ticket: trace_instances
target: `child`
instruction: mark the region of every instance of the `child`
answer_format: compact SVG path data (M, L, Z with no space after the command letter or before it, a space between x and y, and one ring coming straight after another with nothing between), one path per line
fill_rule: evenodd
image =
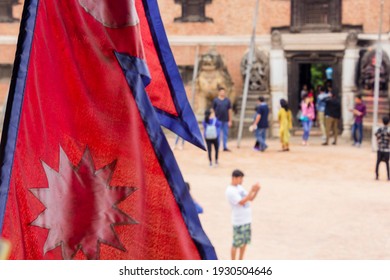
M228 186L226 190L226 196L232 208L233 239L233 242L231 250L231 256L232 260L236 259L237 248L239 248L239 259L242 260L244 256L246 245L250 243L251 239L251 229L252 215L249 201L253 201L257 194L260 189L259 182L253 185L249 193L243 188L241 184L242 184L244 175L242 171L238 170L234 170L232 174L232 178L231 185Z
M386 163L388 181L389 179L390 181L389 159L390 153L390 146L389 142L390 138L390 130L388 126L389 122L389 118L390 117L386 116L382 118L382 119L384 126L378 129L375 135L377 139L378 145L377 159L376 166L376 180L380 179L379 178L379 173L378 175L380 161L381 162L382 161Z

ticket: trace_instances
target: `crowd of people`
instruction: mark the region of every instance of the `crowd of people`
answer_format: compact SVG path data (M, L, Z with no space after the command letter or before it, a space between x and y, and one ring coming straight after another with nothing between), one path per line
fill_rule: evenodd
M340 101L336 93L335 94L330 86L326 87L322 85L318 87L318 91L315 97L313 91L305 92L305 86L301 93L302 100L300 105L299 116L298 118L302 125L303 129L302 145L308 145L309 136L312 128L315 123L320 127L323 142L322 145L329 145L330 136L333 134L333 145L337 145L338 127L341 116L341 106Z
M311 129L314 123L320 128L323 146L329 145L332 135L334 140L330 143L337 146L338 129L341 112L340 100L330 87L320 86L316 95L304 88L301 94L300 110L297 116L303 129L302 145L307 146L309 141ZM251 241L251 228L252 216L250 204L256 197L261 187L257 181L248 191L242 186L244 174L241 170L237 169L232 172L231 181L225 191L226 198L231 207L231 219L233 231L231 253L231 259L243 259L247 246ZM214 101L212 107L206 110L203 122L203 132L207 147L209 166L217 166L220 146L222 151L230 151L227 146L228 131L232 123L232 108L230 100L226 97L224 89L220 87L218 96ZM255 151L265 152L268 148L267 141L267 130L269 126L269 108L264 97L259 96L250 128L253 132L256 142L254 147ZM375 178L379 180L379 166L382 161L386 164L387 177L390 182L389 160L390 154L390 139L389 116L384 116L382 120L383 124L375 133L378 143L377 160L375 168ZM279 124L279 136L281 144L281 152L290 152L290 145L291 131L293 127L293 114L287 100L280 98L280 108L277 115ZM367 112L366 106L361 95L356 95L354 102L354 107L350 109L354 117L351 139L353 139L353 146L360 147L363 139L363 120ZM203 212L199 204L194 201L199 214Z
M339 130L339 122L341 118L341 103L338 96L329 85L318 85L316 94L305 85L304 85L300 94L301 101L298 113L297 118L303 129L302 142L302 146L308 146L311 130L314 125L319 126L321 133L322 145L326 146L330 144L337 145ZM229 130L232 125L232 118L233 112L231 102L227 96L224 87L218 87L218 95L213 101L211 107L206 110L203 122L203 134L207 148L207 153L210 167L214 167L218 166L219 150L226 152L232 151L228 148L228 138ZM268 147L267 143L267 131L269 127L269 107L264 97L260 96L257 101L253 118L253 122L248 129L254 133L255 141L254 150L262 152L266 151ZM291 131L293 127L293 114L287 100L282 98L280 101L280 108L278 112L279 134L281 145L281 152L286 152L290 151L290 145ZM353 139L353 146L361 147L363 139L363 120L367 113L367 108L363 101L362 95L358 94L354 100L354 107L350 109L354 117L351 139ZM381 161L385 162L388 170L388 141L386 132L377 132L379 150L382 149L383 154L378 155L378 166ZM180 138L176 137L174 149L180 144ZM179 148L180 150L185 144L183 139Z

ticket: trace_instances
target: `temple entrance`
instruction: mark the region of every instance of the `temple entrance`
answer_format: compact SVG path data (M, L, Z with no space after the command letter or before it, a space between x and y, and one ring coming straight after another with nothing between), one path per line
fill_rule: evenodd
M318 93L320 86L323 86L332 88L333 82L333 65L324 63L303 63L299 65L299 87L301 90L301 94L297 97L299 97L299 102L301 102L303 93L301 89L306 88L305 92L313 94L315 100Z
M295 128L299 127L300 123L297 118L297 114L300 108L300 104L304 93L302 90L308 93L312 93L315 100L318 93L319 86L331 87L333 92L339 95L341 99L341 77L343 52L287 52L288 68L288 101L293 114L293 123Z

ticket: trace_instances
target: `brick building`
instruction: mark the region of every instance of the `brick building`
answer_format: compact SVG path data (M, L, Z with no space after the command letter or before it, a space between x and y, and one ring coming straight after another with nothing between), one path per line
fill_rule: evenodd
M294 113L298 110L300 98L299 93L303 84L313 85L312 76L313 68L322 68L324 78L326 78L325 69L329 68L333 71L332 82L333 89L340 95L343 107L342 127L344 136L348 138L351 130L352 116L348 109L353 106L353 95L359 92L363 93L370 111L372 111L372 88L364 88L360 80L364 73L362 63L369 58L369 52L376 47L379 26L380 0L260 0L256 32L256 47L266 54L269 60L269 101L273 107L274 134L277 128L276 118L280 97L288 99ZM240 65L249 45L256 1L218 0L209 1L201 0L188 1L160 0L159 3L166 30L178 65L187 69L194 65L195 57L206 52L212 47L221 54L234 83L234 90L238 96L242 94L244 80L241 72ZM390 56L390 0L384 0L382 38L384 51ZM389 114L388 85L381 88L380 114ZM184 15L184 8L192 9L193 16ZM385 65L386 72L385 83L388 83L389 65ZM367 117L366 126L370 126L371 115ZM201 7L203 15L191 5ZM387 56L383 64L388 63Z
M358 92L363 92L370 109L372 105L372 88L362 81L375 48L378 36L380 5L381 0L260 0L256 32L256 50L263 55L259 63L268 65L264 75L265 87L259 91L253 90L249 100L254 100L260 93L266 95L271 106L275 132L277 128L276 116L279 105L279 99L283 97L289 100L294 113L298 110L300 98L299 93L304 83L315 87L314 75L318 79L327 79L325 69L332 70L331 82L334 90L340 95L343 106L342 129L345 136L349 138L352 120L352 116L348 109L353 106L353 96ZM248 49L256 0L158 0L162 17L175 59L181 70L189 98L199 93L192 83L194 75L200 75L196 63L203 54L213 51L221 55L224 65L231 79L239 110L243 86L242 62ZM0 95L4 98L14 55L22 5L17 5L17 1L4 1L13 7L13 19L0 24ZM384 0L382 36L385 56L383 64L383 85L381 89L380 114L389 113L388 83L390 68L388 58L390 54L390 0ZM253 107L248 107L248 118L253 111ZM369 119L365 124L370 125Z

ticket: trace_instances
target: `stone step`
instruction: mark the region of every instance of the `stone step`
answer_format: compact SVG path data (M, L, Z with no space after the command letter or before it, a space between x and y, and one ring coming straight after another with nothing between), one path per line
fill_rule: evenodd
M363 96L363 101L366 106L367 110L367 113L364 119L364 129L368 130L368 131L372 129L373 121L374 102L374 98L372 92L366 92ZM379 97L378 100L378 122L381 123L381 119L383 115L387 115L390 114L390 100L387 93L385 92L381 92Z
M373 104L374 98L372 97L365 97L364 99L363 97L363 101L366 105L370 104ZM379 96L378 99L379 103L384 102L388 102L389 98L388 96Z
M378 101L378 108L381 110L390 110L390 98L387 93L382 96L379 96ZM374 99L372 95L368 96L363 96L363 102L366 106L368 112L373 111L374 105Z
M312 127L311 131L310 132L310 136L322 136L322 134L320 128L316 127ZM293 129L293 133L291 133L295 136L302 136L303 134L303 128L299 127L298 129L297 127Z
M384 104L380 104L378 107L378 111L382 111L386 112L387 111L388 113L390 106ZM365 108L367 108L366 112L368 113L372 113L374 110L374 106L368 106Z
M378 112L381 113L389 113L389 108L385 107L378 107ZM373 107L372 109L368 109L368 107L366 113L368 115L372 115L374 111Z
M253 115L255 112L255 107L257 106L258 98L263 94L257 93L256 93L251 96L248 96L246 103L246 114L244 114L248 117L253 116ZM241 96L239 97L238 97L235 104L237 112L240 114L243 101L243 97ZM271 104L270 96L265 94L263 95L266 101L270 107L271 109L270 102Z

